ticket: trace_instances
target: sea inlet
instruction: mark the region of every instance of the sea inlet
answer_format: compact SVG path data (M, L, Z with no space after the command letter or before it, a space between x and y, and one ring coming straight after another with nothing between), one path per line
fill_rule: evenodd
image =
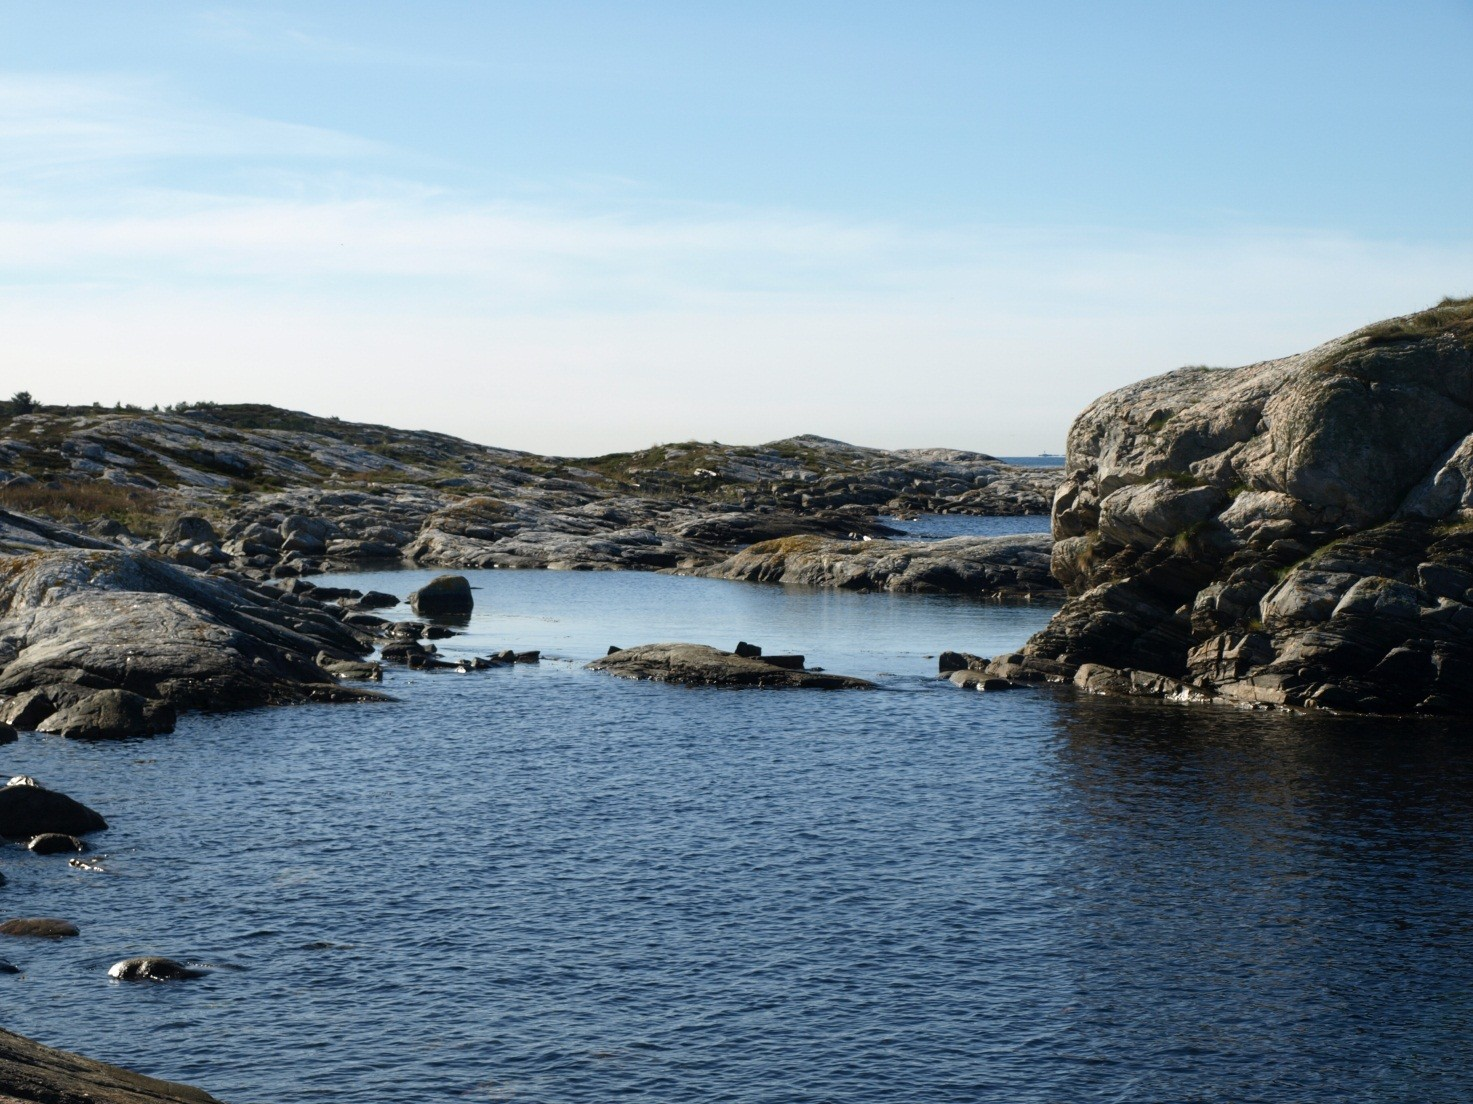
M79 939L3 947L24 973L0 978L4 1026L50 1043L204 1088L233 1104L433 1102L715 1102L1468 1101L1473 1083L1473 741L1461 722L1342 719L1092 698L1063 687L976 694L934 678L939 650L1013 651L1050 616L1048 606L805 590L625 573L472 572L477 611L440 649L446 657L540 648L542 663L464 674L390 669L383 687L397 703L286 708L184 718L173 736L84 744L28 733L0 752L0 770L33 775L102 811L111 823L81 867L7 848L7 914L66 916L83 929ZM880 684L876 691L728 691L623 681L582 669L609 647L680 639L732 648L739 638ZM198 981L129 985L107 979L112 961L148 952L214 967ZM431 572L353 575L352 585L405 595Z

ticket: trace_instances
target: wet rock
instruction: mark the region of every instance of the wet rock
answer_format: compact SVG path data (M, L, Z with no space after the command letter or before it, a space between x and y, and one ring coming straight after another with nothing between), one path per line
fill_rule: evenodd
M39 855L47 855L85 851L86 845L75 836L59 833L44 833L33 837L27 843L27 848L32 852Z
M997 692L1015 688L1018 684L1010 680L989 675L984 671L964 669L951 672L948 680L958 687L985 692Z
M151 1078L67 1052L51 1048L0 1029L0 1086L7 1099L38 1104L220 1104L213 1097L195 1088Z
M161 981L195 979L204 976L207 971L189 966L170 958L155 956L139 956L120 961L109 967L108 976L116 980L131 981Z
M873 683L851 677L777 667L760 659L739 656L704 645L670 643L645 645L615 652L587 665L590 670L601 671L625 678L670 682L688 686L707 686L739 688L872 689Z
M534 664L540 662L540 651L536 650L528 650L514 653L513 660L515 663L526 664Z
M337 678L381 682L383 678L382 667L380 663L338 659L324 654L319 655L317 662L325 670Z
M175 710L166 703L150 700L129 691L114 689L99 691L66 708L57 711L37 726L38 731L72 738L95 739L109 739L156 735L174 731Z
M943 651L938 658L938 669L940 674L946 675L956 671L981 671L986 669L991 659L966 653L951 651Z
M462 575L441 575L409 595L408 602L415 613L424 616L437 616L449 614L467 614L472 611L474 602L469 581Z
M19 967L4 959L0 959L0 975L15 975L21 972Z
M57 939L76 937L80 934L79 929L72 923L63 919L53 918L15 918L0 923L0 935L22 938Z
M759 658L762 654L762 650L760 646L753 645L745 641L739 641L734 650L734 654L746 658Z
M0 709L0 716L10 725L23 730L34 730L36 726L56 711L56 705L45 691L37 689L22 692L9 700Z
M106 829L108 825L101 815L67 795L36 785L32 779L30 784L10 784L0 788L0 837L12 839L26 839L50 833L78 836Z
M14 742L18 739L18 734L16 728L9 724L0 722L0 745L2 745Z

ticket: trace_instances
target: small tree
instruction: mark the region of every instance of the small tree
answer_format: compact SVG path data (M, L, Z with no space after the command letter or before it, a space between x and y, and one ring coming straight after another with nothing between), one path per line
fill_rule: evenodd
M26 414L35 411L37 404L29 391L17 391L9 401L10 412L14 414Z

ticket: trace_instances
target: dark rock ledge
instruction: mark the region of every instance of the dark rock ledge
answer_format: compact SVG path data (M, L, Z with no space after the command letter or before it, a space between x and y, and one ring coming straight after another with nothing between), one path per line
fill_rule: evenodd
M588 664L587 669L606 672L624 678L659 681L691 686L748 688L873 689L875 685L863 679L808 670L802 666L802 657L765 657L727 652L705 645L682 643L661 643L611 651L609 655ZM788 660L796 660L796 665L787 665Z
M182 1104L219 1104L216 1098L196 1088L148 1077L68 1052L52 1048L0 1029L0 1104Z

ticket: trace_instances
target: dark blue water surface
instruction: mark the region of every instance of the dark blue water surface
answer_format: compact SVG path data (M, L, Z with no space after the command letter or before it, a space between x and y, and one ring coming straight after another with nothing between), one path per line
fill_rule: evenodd
M0 979L0 1024L55 1044L202 1086L231 1102L716 1102L1465 1101L1473 1097L1473 754L1464 728L1452 723L1361 722L1110 701L1045 689L981 695L931 680L937 648L993 652L1019 644L1050 611L921 598L798 591L645 574L478 573L478 613L460 648L539 647L569 659L472 675L390 672L397 704L305 707L186 719L172 737L92 745L30 734L0 751L0 772L29 772L101 809L114 827L94 838L105 874L4 847L4 913L74 918L83 936L56 945L7 939L0 950L26 973ZM740 637L882 682L880 692L734 692L626 682L580 669L608 645L691 638L730 646ZM202 981L161 985L109 982L108 964L145 951L224 966ZM428 573L361 578L402 595Z
M931 541L963 536L996 536L1022 534L1046 534L1050 532L1051 520L1049 515L994 516L925 514L904 519L891 516L881 516L878 520L903 532L899 540Z

